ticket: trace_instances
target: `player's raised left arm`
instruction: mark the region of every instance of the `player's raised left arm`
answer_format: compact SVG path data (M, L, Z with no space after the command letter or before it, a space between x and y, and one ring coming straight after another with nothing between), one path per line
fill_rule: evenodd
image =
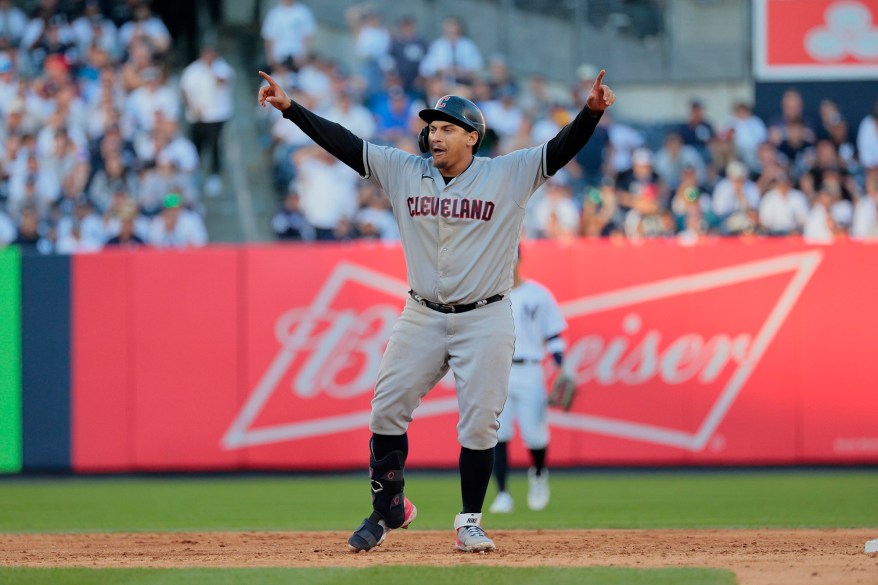
M547 174L551 176L567 164L585 145L592 135L604 111L612 105L616 99L615 94L611 88L602 82L607 71L601 70L595 80L584 107L571 122L561 129L557 135L548 142L546 148Z

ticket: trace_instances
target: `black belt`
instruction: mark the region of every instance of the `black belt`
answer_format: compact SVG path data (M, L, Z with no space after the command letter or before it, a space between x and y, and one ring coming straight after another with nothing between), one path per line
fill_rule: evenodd
M524 364L531 363L536 364L540 363L541 360L532 359L518 358L513 358L512 363L513 364Z
M503 299L503 295L497 294L482 300L473 303L452 305L433 302L426 299L412 290L408 292L415 301L435 311L443 313L460 313L467 312L472 310Z

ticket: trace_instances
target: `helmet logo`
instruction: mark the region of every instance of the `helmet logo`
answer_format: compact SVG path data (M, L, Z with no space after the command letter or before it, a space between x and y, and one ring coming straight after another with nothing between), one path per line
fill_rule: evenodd
M448 101L452 96L446 95L438 100L435 109L443 109L446 105Z

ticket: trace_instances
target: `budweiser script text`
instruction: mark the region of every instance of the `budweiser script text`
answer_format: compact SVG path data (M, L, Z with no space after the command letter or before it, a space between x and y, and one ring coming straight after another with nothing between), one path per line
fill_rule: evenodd
M658 381L671 385L693 382L706 385L714 382L730 366L737 367L749 357L752 341L752 335L718 333L707 339L698 333L684 333L672 339L665 339L662 332L644 325L643 318L635 311L623 316L620 325L621 333L607 338L598 334L589 334L574 338L569 335L566 365L578 385L591 384L606 386L621 384L632 386L649 384ZM276 323L275 334L284 351L291 352L297 363L291 384L293 392L304 399L323 394L342 400L372 391L383 352L398 315L398 308L387 305L375 305L360 313L353 310L328 310L294 309L283 314ZM445 379L439 385L447 390L453 389Z

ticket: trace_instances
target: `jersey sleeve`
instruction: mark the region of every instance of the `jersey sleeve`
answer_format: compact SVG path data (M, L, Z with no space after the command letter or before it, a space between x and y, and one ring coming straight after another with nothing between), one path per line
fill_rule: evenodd
M407 189L412 177L420 177L424 171L424 160L420 157L396 148L364 142L363 149L363 160L365 171L362 176L383 189L395 207L398 200L407 196Z
M546 144L514 151L506 155L493 158L494 164L501 164L505 179L514 182L510 191L518 205L524 209L531 194L539 188L549 177L546 171Z
M539 311L542 317L541 327L547 347L548 353L563 353L566 348L565 340L559 335L567 329L567 324L555 299L551 292L547 289L543 288L541 305L543 310Z

